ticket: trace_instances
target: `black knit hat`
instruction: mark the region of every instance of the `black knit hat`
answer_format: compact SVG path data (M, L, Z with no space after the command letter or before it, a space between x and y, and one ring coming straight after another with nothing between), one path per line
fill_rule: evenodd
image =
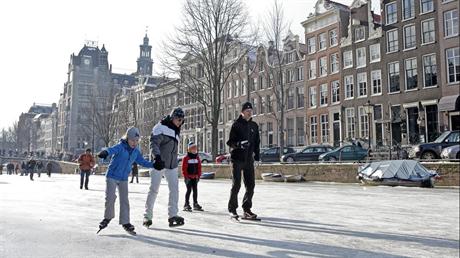
M185 115L183 110L180 108L176 108L171 112L170 117L173 118L184 118Z
M242 112L246 110L247 109L253 109L252 104L249 102L245 102L242 106L242 110L241 110Z

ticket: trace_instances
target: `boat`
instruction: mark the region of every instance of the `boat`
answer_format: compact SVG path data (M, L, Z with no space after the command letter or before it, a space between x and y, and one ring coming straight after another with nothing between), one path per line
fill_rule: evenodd
M213 179L215 178L215 174L217 173L214 172L206 172L202 173L202 174L200 178L203 179Z
M301 182L303 178L301 175L285 175L284 178L285 178L285 182Z
M278 173L262 173L261 175L263 180L265 181L272 182L284 182L285 180L284 176L282 174Z
M366 164L358 169L358 174L357 179L361 181L363 184L372 185L397 186L420 187L434 187L436 180L441 177L435 172L437 171L429 170L422 165L418 161L412 160L393 160L389 161L375 162Z

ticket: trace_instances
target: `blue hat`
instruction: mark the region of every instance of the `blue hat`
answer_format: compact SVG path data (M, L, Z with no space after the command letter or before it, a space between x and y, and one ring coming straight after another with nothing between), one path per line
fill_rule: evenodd
M188 143L188 149L193 148L191 147L196 147L197 145L192 141Z

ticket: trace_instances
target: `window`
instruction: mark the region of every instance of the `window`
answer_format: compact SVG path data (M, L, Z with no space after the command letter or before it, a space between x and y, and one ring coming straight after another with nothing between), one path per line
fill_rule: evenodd
M416 0L402 0L402 6L403 10L402 12L403 16L403 20L406 20L414 17L415 15L415 5L414 1Z
M365 67L366 65L366 48L362 47L364 48L360 48L356 49L356 56L357 68Z
M322 106L326 106L328 103L328 88L327 84L322 84L320 87L320 105Z
M287 90L287 107L288 111L289 109L293 109L294 107L294 89L292 88Z
M264 80L263 76L259 76L259 88L260 90L264 89Z
M335 30L331 30L329 33L330 45L331 47L334 46L338 45L338 38L337 31Z
M326 57L321 57L319 60L320 73L320 77L328 75L327 74L327 57L325 56Z
M358 91L358 95L359 97L363 96L367 96L367 73L361 73L357 74Z
M397 22L397 3L395 2L393 2L386 5L386 23L387 25L392 24Z
M446 56L447 64L448 70L447 68L448 83L453 83L460 82L460 48L456 47L458 48L447 49L446 52Z
M327 34L325 33L323 33L319 35L319 50L323 50L327 48Z
M252 104L253 102L253 114L256 115L258 114L258 110L257 106L258 108L257 98L252 98L251 101Z
M340 85L339 81L333 81L331 84L331 91L332 99L332 103L336 103L340 102Z
M377 95L382 93L382 85L381 74L381 70L376 70L371 72L372 91L373 96L374 95Z
M321 118L321 139L322 143L328 143L329 139L329 134L328 119L328 115L326 114L322 114L320 120Z
M444 31L445 37L449 37L456 36L459 34L459 25L458 10L456 9L454 10L448 11L444 13Z
M400 75L399 70L399 62L396 62L388 64L388 73L389 91L390 93L395 92L399 92L400 90L400 86L399 79Z
M295 54L294 52L290 52L292 53L287 53L285 57L286 58L286 62L284 63L290 63L297 60L294 59L296 59Z
M344 68L348 68L353 67L353 54L351 50L349 51L345 51L343 54L343 62L344 64L343 63Z
M351 139L355 138L355 123L354 108L347 108L346 110L345 108L346 122L346 133L347 139Z
M314 36L313 38L309 38L307 41L308 54L309 53L315 53L316 51L316 40Z
M264 62L262 61L259 62L259 67L258 67L260 72L264 71Z
M365 39L365 28L364 26L360 26L355 28L355 42L362 41Z
M408 26L404 27L404 48L407 49L415 48L416 46L416 37L415 26L413 25Z
M437 70L436 55L434 54L430 54L432 55L423 56L423 62L424 82L424 87L432 87L437 85Z
M435 26L434 19L432 19L428 20L422 21L422 43L425 44L431 43L435 42Z
M233 95L234 97L238 97L239 93L239 81L235 81L235 84L233 88Z
M227 87L228 91L227 94L227 98L231 98L232 96L232 82L229 82L228 85L228 89ZM186 96L188 95L187 93ZM186 102L187 104L187 101Z
M297 136L297 145L300 146L304 145L305 144L305 140L304 123L304 117L298 117L296 118Z
M292 118L288 118L286 119L287 129L287 146L293 146L294 144L294 119Z
M399 50L398 32L397 30L387 31L387 52L395 52Z
M265 99L266 99L266 111L269 113L273 112L272 103L273 103L272 100L272 96L267 95Z
M331 73L335 73L339 71L339 62L338 53L335 53L330 56L331 69Z
M415 58L411 59L409 59L405 60L405 66L406 84L406 90L409 90L417 88L417 59Z
M421 0L421 13L425 13L430 12L434 10L433 0Z
M260 107L260 113L262 114L266 113L266 98L261 96L259 97Z
M234 111L231 105L229 107L228 105L227 113L227 117L228 119L226 120L231 121L233 120L233 118Z
M304 88L303 86L301 87L296 88L297 102L297 108L303 108L304 106Z
M297 67L296 72L296 80L298 81L302 81L303 79L303 66L299 66L301 67Z
M311 143L316 143L318 142L317 135L317 118L316 116L312 116L311 118L310 116L310 129Z
M370 58L370 62L372 63L375 62L379 62L381 58L380 48L380 44L369 45Z
M368 138L369 136L369 121L368 123L369 116L365 111L364 107L359 107L359 133L361 138Z
M346 76L344 77L345 85L345 99L349 99L354 97L354 80L353 75L349 75L351 76Z
M316 87L310 87L309 90L309 97L310 107L316 107L317 103L316 92Z
M316 71L316 62L317 61L313 60L309 62L309 79L315 79L316 77L317 72Z

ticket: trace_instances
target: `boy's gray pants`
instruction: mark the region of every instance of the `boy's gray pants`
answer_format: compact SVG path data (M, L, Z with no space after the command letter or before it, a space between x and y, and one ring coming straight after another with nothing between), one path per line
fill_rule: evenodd
M118 190L120 199L120 204L119 223L121 225L130 223L130 209L128 197L128 181L121 181L110 178L106 178L105 204L105 208L104 219L113 219L115 216L115 201L117 197L116 194L116 189L118 186Z
M178 181L178 167L173 169L164 169L160 171L154 169L150 169L149 174L150 172L151 182L150 187L145 207L145 212L144 217L152 220L153 213L153 209L154 205L159 189L162 177L163 173L164 174L168 183L169 191L168 214L169 218L177 216L178 210L178 200L179 196Z

